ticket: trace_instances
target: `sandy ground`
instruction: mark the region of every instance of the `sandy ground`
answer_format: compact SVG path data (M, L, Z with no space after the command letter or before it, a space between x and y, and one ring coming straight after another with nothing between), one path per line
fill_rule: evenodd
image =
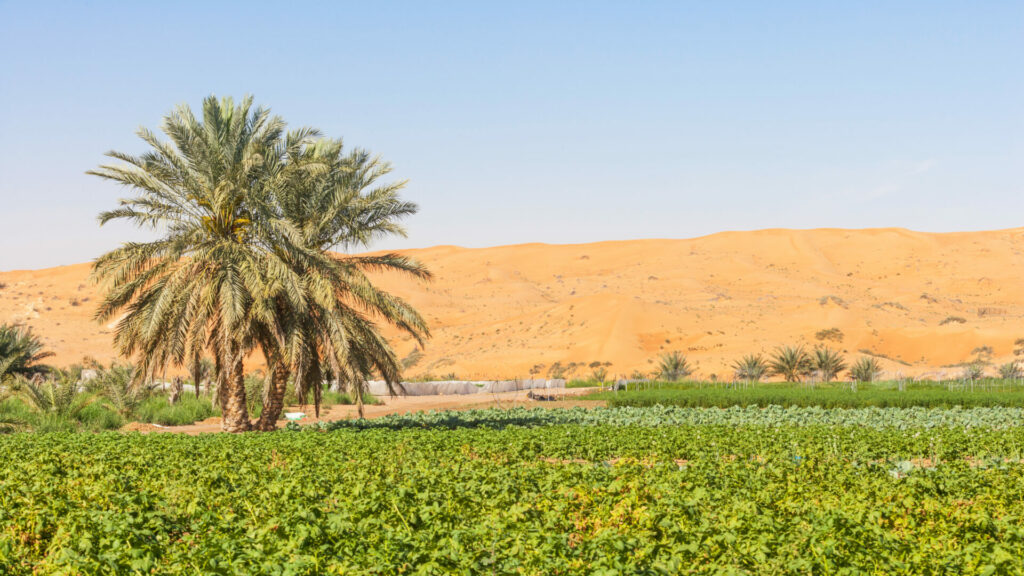
M437 277L429 285L392 276L380 278L381 285L408 300L427 317L433 333L424 357L411 373L487 379L544 375L553 363L608 363L611 376L651 370L658 354L677 349L688 355L702 377L728 377L731 362L747 353L769 352L779 344L832 345L852 358L865 351L891 359L882 361L890 375L953 375L960 370L949 366L970 359L976 347L992 346L997 363L1012 359L1013 342L1024 335L1024 229L946 234L919 233L900 229L838 230L727 232L689 240L648 240L569 245L530 244L478 249L444 246L403 252L424 261ZM88 263L44 270L0 272L0 322L20 322L33 327L57 354L54 364L68 364L89 355L105 363L117 356L111 348L111 326L92 321L99 290L88 280ZM397 339L396 347L402 356L414 348L411 339ZM582 367L574 375L585 376L591 369Z
M537 401L529 399L526 391L491 394L388 397L381 398L382 404L364 407L366 418L376 418L390 414L437 410L461 410L497 407L501 408L520 407L564 408L578 406L590 408L604 405L604 401L582 400L577 397L597 390L597 388L574 388L562 390L544 390L543 394L556 395L561 398L553 401ZM162 427L145 424L131 423L123 430L145 432L169 432L191 434L221 432L220 418L211 418L193 425ZM352 419L357 417L357 410L355 406L336 405L322 410L320 420L325 421ZM299 424L309 424L317 421L313 414L313 406L296 406L288 408L287 412L303 412L310 415L298 421Z

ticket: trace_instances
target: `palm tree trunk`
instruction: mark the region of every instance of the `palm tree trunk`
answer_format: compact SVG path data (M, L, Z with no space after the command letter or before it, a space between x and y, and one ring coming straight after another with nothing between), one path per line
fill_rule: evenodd
M193 358L192 371L192 376L194 388L195 395L198 400L200 397L200 381L202 373L202 367L198 357Z
M232 358L233 366L230 374L226 380L226 385L222 423L222 430L226 432L243 432L251 429L247 407L243 367L243 359L239 353L237 360Z
M270 386L265 398L264 404L258 424L256 429L264 431L272 431L276 429L276 423L284 407L284 397L286 393L289 373L287 365L278 359L274 364Z

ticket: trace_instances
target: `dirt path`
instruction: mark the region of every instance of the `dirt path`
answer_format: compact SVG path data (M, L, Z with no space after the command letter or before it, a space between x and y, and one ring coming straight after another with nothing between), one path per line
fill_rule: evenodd
M492 394L383 397L379 398L381 404L364 406L366 418L376 418L391 414L435 410L460 410L497 407L506 408L517 406L551 408L585 407L590 408L606 405L603 401L583 400L578 397L598 390L597 388L572 388L561 390L541 390L545 394L559 395L560 399L553 401L536 401L528 398L528 391L522 391ZM191 425L163 427L143 424L128 425L127 430L145 432L165 432L195 434L221 432L221 418L211 418ZM349 405L337 405L321 409L320 421L330 421L357 418L357 407ZM298 421L302 425L316 422L312 406L287 408L285 412L303 412L310 415Z

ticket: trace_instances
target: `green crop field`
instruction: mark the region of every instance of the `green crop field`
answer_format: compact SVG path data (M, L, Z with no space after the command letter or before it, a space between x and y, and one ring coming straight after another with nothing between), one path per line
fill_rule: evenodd
M830 408L885 407L926 407L945 408L958 406L967 407L1002 406L1024 407L1024 386L996 381L972 387L959 383L946 385L931 383L908 383L904 390L899 390L894 383L872 384L860 383L855 391L849 384L828 384L815 386L787 384L756 384L748 387L703 383L653 383L641 385L636 389L599 392L589 395L587 399L604 400L611 406L647 406L664 405L694 407L765 406L817 406Z
M0 574L322 574L422 574L933 573L1015 574L1024 571L1024 423L1020 409L896 410L626 408L598 410L494 410L410 415L259 435L17 434L0 437Z

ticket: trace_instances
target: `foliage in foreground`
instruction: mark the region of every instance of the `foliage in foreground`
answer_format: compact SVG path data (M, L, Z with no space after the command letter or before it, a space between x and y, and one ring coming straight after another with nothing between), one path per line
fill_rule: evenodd
M947 428L899 431L816 426L765 428L714 426L646 427L550 426L531 428L432 430L348 430L239 436L127 435L17 435L0 438L0 531L0 573L375 574L516 573L523 574L828 573L860 571L875 573L1020 573L1024 568L1024 467L1020 463L1024 429Z

